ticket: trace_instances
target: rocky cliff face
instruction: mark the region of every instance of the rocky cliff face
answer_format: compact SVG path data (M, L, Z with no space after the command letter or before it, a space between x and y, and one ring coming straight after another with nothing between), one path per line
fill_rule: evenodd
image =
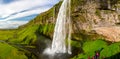
M89 2L85 2L87 3L79 7L82 9L78 9L78 7L75 11L77 12L72 13L72 18L74 26L73 24L74 29L73 27L74 31L73 29L74 32L79 30L83 30L88 33L91 34L94 30L94 33L96 33L105 38L106 40L111 41L117 42L120 41L119 36L119 29L120 31L118 24L119 26L120 21L119 16L120 15L118 11L119 10L107 9L109 10L100 9L100 4L96 2L93 1ZM115 8L119 9L118 7ZM77 28L79 29L76 29Z
M71 7L71 12L72 28L73 26L72 33L72 38L76 40L89 39L105 38L108 41L116 42L120 41L119 37L120 35L119 31L120 31L119 27L120 21L120 15L119 11L120 13L119 7L120 3L119 5L119 0L72 0L71 6L72 8ZM57 4L52 8L46 12L43 13L39 15L33 20L29 23L27 24L31 24L31 23L40 25L39 33L40 31L40 33L50 37L51 39L54 31L54 27L56 20L57 16L61 3L61 2Z

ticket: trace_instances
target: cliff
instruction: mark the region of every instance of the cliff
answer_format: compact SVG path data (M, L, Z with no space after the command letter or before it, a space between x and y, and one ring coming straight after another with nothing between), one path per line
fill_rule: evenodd
M118 0L110 0L106 1L96 0L75 0L77 1L72 0L71 7L72 7L71 10L71 17L73 30L72 28L72 38L76 40L89 39L105 38L105 40L109 41L116 42L120 41L119 37L118 37L120 33L118 32L119 30L120 17L119 10L120 8L119 7L120 5ZM57 4L52 8L46 12L43 13L39 15L34 19L27 24L28 25L37 25L35 24L39 25L39 33L43 34L51 38L52 40L53 30L54 32L54 27L57 16L61 3L60 1L58 4ZM110 33L112 33L112 35L107 35ZM107 31L105 34L104 31ZM25 27L23 26L22 26L20 27ZM87 39L86 37L87 35Z
M114 55L119 55L120 51L120 42L119 44L120 38L120 16L120 0L71 0L71 18L72 24L71 22L72 28L72 38L71 42L73 54L72 54L71 58L76 59L87 59L88 56L92 57L95 53L93 52L100 50L101 56L99 57L106 57L104 58L110 57ZM0 48L3 50L0 50L0 51L4 53L0 53L0 58L4 59L8 58L16 59L14 58L27 59L31 58L36 59L40 59L42 54L42 53L47 46L50 45L51 41L53 37L54 28L56 20L62 1L59 2L59 3L54 6L49 10L40 14L35 18L28 23L24 25L19 27L18 29L14 30L11 31L11 30L4 31L4 30L0 32L1 36L0 37L0 45L6 45L1 47ZM8 54L3 54L5 53L10 53ZM11 55L14 54L14 56ZM20 54L17 53L19 52ZM105 54L108 53L110 54ZM3 33L4 32L6 33Z

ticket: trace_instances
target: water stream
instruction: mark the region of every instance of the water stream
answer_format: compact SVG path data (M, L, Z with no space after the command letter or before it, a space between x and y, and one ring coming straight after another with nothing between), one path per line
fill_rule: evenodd
M44 54L54 55L57 54L63 54L67 53L68 54L72 54L71 49L70 41L71 37L71 28L70 13L70 2L72 1L68 0L64 0L60 8L56 22L55 28L54 31L53 39L51 47L47 48L44 52Z
M62 5L61 6L60 10L59 11L58 16L55 27L53 39L52 44L52 51L55 53L67 53L71 54L71 50L70 52L71 49L69 44L71 43L67 40L65 39L70 39L70 35L69 37L70 33L68 32L70 32L68 28L69 28L69 22L70 18L69 20L69 16L68 12L69 14L68 10L69 12L68 8L69 4L68 6L69 0L64 0ZM68 44L66 47L66 40ZM67 33L68 33L69 34L67 34ZM67 36L68 35L68 38Z

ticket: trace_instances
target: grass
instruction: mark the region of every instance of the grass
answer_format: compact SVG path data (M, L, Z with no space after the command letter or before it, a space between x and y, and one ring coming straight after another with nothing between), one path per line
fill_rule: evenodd
M27 58L23 52L18 50L19 49L17 49L13 47L8 44L4 43L0 43L0 59L18 59L16 58L23 59L27 59Z
M83 49L85 53L94 52L103 48L107 46L107 43L101 40L97 40L95 41L89 41L84 43L83 48Z
M4 41L13 43L18 44L25 44L29 45L25 47L37 48L35 46L31 46L33 43L34 45L37 40L38 36L37 37L38 32L40 35L41 33L45 35L51 36L52 33L53 35L54 27L55 24L52 23L55 23L50 21L53 20L53 17L57 18L57 15L62 2L61 2L57 4L52 8L46 12L42 13L36 17L36 18L32 20L27 24L19 27L19 29L15 30L0 30L0 40L4 40ZM109 57L116 54L120 52L120 48L119 43L114 43L110 45L106 44L108 43L102 40L88 41L84 40L82 40L86 42L83 43L82 41L83 44L80 43L80 38L82 39L81 37L85 38L84 39L88 37L87 35L87 37L83 35L80 36L79 34L75 35L74 34L72 35L76 37L75 39L78 39L79 41L72 41L72 46L79 48L82 48L83 50L84 51L73 58L71 59L86 59L89 57L87 56L93 57L95 55L95 51L101 50L102 48L104 49L100 52L101 54L100 58L105 57ZM13 47L13 46L6 43L0 43L0 59L18 59L16 58L23 59L28 59L25 54L27 52L20 51L19 48ZM71 10L72 12L70 13L74 13L75 10L78 10L76 13L83 13L83 12L81 9L80 12L78 9L82 8L80 6L84 4L85 1L83 0L72 0L71 3L71 8L72 6ZM77 14L72 18L76 21L82 21L80 22L85 23L86 21L84 16L82 15L84 14ZM96 13L99 17L100 15L100 10L98 10L97 9ZM109 11L104 11L106 14L111 13L113 12L111 11L107 10Z
M106 47L100 52L101 56L101 58L104 57L109 57L114 55L118 53L120 53L120 44L116 43L115 43L113 44L112 44Z
M0 40L7 40L15 36L14 35L15 30L0 30Z
M95 51L99 51L100 53L100 58L105 58L110 57L117 54L118 53L120 53L120 43L113 43L109 45L108 46L107 42L106 42L102 40L97 40L93 41L88 41L84 43L82 48L84 52L79 54L71 59L87 59L88 57L92 58L95 54Z
M10 41L21 43L24 44L33 44L36 40L37 39L36 32L39 26L40 25L32 25L30 26L18 31L17 35L18 37L13 40Z

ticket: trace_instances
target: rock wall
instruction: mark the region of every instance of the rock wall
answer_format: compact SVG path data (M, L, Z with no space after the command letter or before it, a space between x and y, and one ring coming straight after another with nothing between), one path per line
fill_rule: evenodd
M119 0L115 1L117 0L112 1L114 0L103 0L106 2L104 3L100 3L104 1L102 0L70 0L72 1L71 6L71 17L72 23L71 23L73 28L72 29L72 38L76 40L91 39L104 38L108 41L112 41L113 39L113 38L108 38L110 39L106 38L106 33L102 33L99 32L99 29L101 32L101 29L109 32L107 32L107 33L111 33L113 29L114 32L115 30L115 33L117 33L120 29L118 28L120 23L120 15L119 10L120 12L119 4ZM39 24L40 26L39 31L40 29L40 33L41 33L48 36L52 38L53 33L54 31L54 27L56 20L59 9L62 2L61 2L57 4L52 8L46 12L43 13L39 15L33 20L29 23L27 24L31 24L31 23L35 24ZM120 40L116 39L113 40L115 41L113 42L119 41L120 41ZM116 34L114 34L114 36L118 36L120 35ZM112 30L108 30L110 29L108 28L112 28ZM111 37L111 35L108 35L108 37ZM50 27L51 25L52 26L51 28L53 29L50 29ZM117 26L117 30L113 28L116 28ZM115 2L113 3L110 2ZM106 5L107 2L107 7ZM48 30L45 29L47 28ZM104 32L103 30L102 32Z
M100 5L99 3L92 1L90 2L88 2L82 6L81 5L81 9L82 10L76 9L77 11L73 13L72 14L72 15L73 25L74 23L73 28L74 26L73 30L74 32L79 30L83 30L88 33L86 35L89 33L90 34L94 34L92 33L93 29L95 31L94 33L100 34L99 35L104 37L107 41L112 41L116 42L120 41L119 38L115 38L115 37L119 37L120 35L119 36L119 31L120 29L118 25L119 25L120 21L119 15L120 15L117 10L114 10L110 9L106 10L102 9L103 10L99 9ZM84 32L83 34L85 34ZM79 29L76 29L77 28Z

